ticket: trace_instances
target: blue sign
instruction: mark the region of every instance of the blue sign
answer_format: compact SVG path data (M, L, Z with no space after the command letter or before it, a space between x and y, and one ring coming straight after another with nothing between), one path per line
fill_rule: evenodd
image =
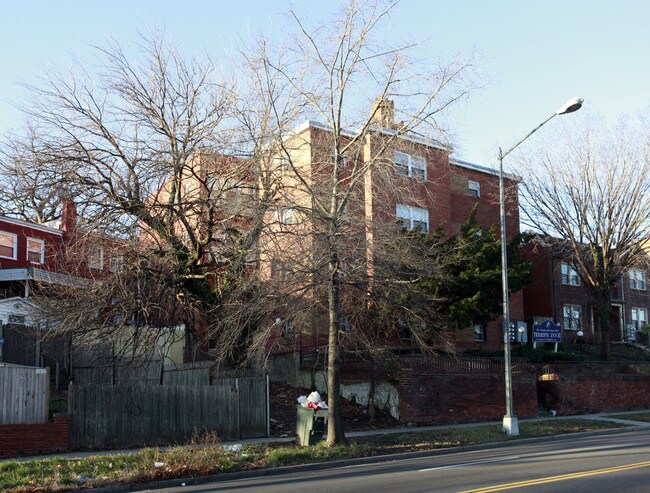
M547 320L539 324L534 324L533 329L532 338L533 342L541 342L560 343L562 336L562 326L559 324L555 324L552 320Z
M1 337L0 338L0 345L4 345L5 341L5 339Z

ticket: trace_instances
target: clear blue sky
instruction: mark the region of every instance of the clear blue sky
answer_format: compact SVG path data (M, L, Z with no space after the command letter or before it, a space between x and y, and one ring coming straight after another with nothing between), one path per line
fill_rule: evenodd
M456 137L456 156L479 164L494 165L497 145L508 147L569 98L575 96L584 97L591 111L614 121L621 112L632 113L650 107L650 64L647 53L650 46L650 2L642 0L592 1L551 0L536 2L516 0L404 0L392 16L391 29L384 34L394 40L407 37L427 40L432 59L451 57L457 53L475 53L477 68L484 86L453 112L453 130ZM5 2L0 30L2 40L0 82L0 134L15 126L20 115L10 104L21 97L20 82L30 82L48 67L67 65L74 55L86 59L92 57L91 44L103 44L111 37L127 45L142 31L161 25L185 54L209 52L217 59L244 38L261 30L271 34L290 4L282 0L229 2L214 0L170 0L52 1L25 0ZM326 19L339 2L334 1L294 0L294 6L312 20Z

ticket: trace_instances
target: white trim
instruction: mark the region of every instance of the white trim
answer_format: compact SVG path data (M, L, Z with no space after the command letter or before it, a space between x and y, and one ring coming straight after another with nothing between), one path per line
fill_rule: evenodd
M583 324L583 313L582 306L575 304L567 303L562 305L562 318L563 322L562 325L564 330L572 331L576 331L581 329ZM565 321L566 323L567 318L572 322L573 327L567 327ZM575 323L575 319L574 315L577 313L578 317L577 318L577 324ZM569 317L567 317L567 309Z
M439 142L429 138L411 133L412 134L402 134L398 138L403 140L422 145L445 152L449 155L454 151L453 147L444 145ZM497 169L471 163L455 157L449 156L449 164L455 166L494 176L500 175ZM288 137L301 133L311 128L329 132L333 130L331 126L322 123L317 121L309 120L304 122L294 129ZM368 127L368 132L376 132L391 136L396 136L397 131L373 124ZM519 183L523 181L522 177L508 173L504 173L505 178ZM359 135L360 131L356 131L342 130L342 135L351 138Z
M417 155L412 154L397 150L395 149L393 161L395 170L398 175L422 181L427 181L427 161L425 156ZM399 162L401 157L406 162ZM418 172L422 172L422 176L418 176ZM399 170L405 170L404 174Z
M415 230L417 226L416 223L420 223L423 222L419 216L421 213L424 217L424 222L426 225L426 230L421 231L424 233L428 233L430 228L429 225L429 209L398 203L396 205L396 218L402 222L407 221L409 222L409 226L406 230ZM400 215L400 208L401 210L403 215ZM408 217L406 217L406 213L408 213Z
M468 191L471 197L479 198L481 197L480 182L475 180L468 179Z
M561 262L561 281L562 285L569 286L579 286L581 285L579 276L576 268L566 262ZM567 281L565 283L565 275ZM574 278L576 282L573 282Z
M631 290L642 291L647 291L647 286L646 275L645 271L638 269L631 269L628 271L629 287ZM642 283L642 287L638 286ZM639 274L639 276L636 275Z
M410 142L420 144L432 148L443 151L449 154L453 152L453 147L443 145L439 142L427 137L413 133L407 133L397 136L397 130L386 128L373 124L369 126L368 130L391 136L396 136L400 139L403 139Z
M96 270L103 271L104 269L104 251L103 247L99 246L89 252L88 259L88 268L92 270ZM99 256L98 259L93 258L96 253ZM96 263L95 260L99 260Z
M450 156L449 161L450 165L451 165L467 169L494 176L499 176L499 170L488 167L472 163ZM523 181L522 177L508 173L504 173L504 178L508 179L512 181L521 182Z
M28 236L26 240L26 260L30 263L41 265L45 264L45 246L46 244L44 239L31 237ZM40 243L41 247L39 251L30 250L29 245L30 241ZM28 258L30 253L40 253L40 257L38 262L32 261Z
M60 230L44 225L30 222L19 219L7 217L8 216L0 216L0 223L5 222L15 225L30 228L36 230L54 234L58 236L63 236L64 232Z
M367 132L375 132L405 140L414 143L420 144L432 148L443 151L449 154L454 151L452 147L446 146L437 141L424 136L418 135L414 133L407 133L397 136L397 131L393 129L386 128L375 124L370 124L367 129ZM292 133L298 134L312 128L329 132L333 130L331 126L314 120L309 120L304 122L294 129ZM341 135L351 138L360 135L361 129L353 130L349 130L341 129Z
M631 307L630 315L631 321L637 331L641 331L644 325L648 324L648 312L647 308L641 307ZM642 319L638 316L643 313L643 317ZM642 324L636 323L634 322L639 322L642 321ZM636 313L636 321L635 318L635 311Z
M10 237L13 237L13 256L0 255L0 259L1 258L12 260L17 260L18 252L18 236L17 234L2 230L0 230L0 234L6 235Z

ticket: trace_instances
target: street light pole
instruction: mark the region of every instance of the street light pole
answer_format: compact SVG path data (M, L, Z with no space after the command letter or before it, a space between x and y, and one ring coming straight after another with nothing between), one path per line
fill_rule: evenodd
M506 396L506 413L503 418L503 431L509 435L519 435L518 421L513 408L512 370L511 363L511 344L509 332L510 322L510 314L507 263L507 246L505 200L505 192L503 166L503 158L509 154L555 116L571 113L579 110L585 100L581 98L572 98L515 144L505 152L499 147L498 155L499 165L499 191L501 234L502 285L503 305L503 323L505 380Z

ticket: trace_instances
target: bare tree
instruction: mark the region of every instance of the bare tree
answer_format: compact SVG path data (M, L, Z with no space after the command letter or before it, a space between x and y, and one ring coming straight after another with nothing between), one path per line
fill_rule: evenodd
M644 261L643 245L650 233L650 164L647 139L633 128L633 124L610 127L592 118L583 129L568 131L551 145L537 150L523 161L524 170L521 190L524 221L542 233L556 239L554 247L576 266L584 286L592 297L596 321L596 335L601 344L601 357L611 360L610 332L611 297L626 271Z
M346 324L369 319L368 310L393 299L409 285L389 273L400 267L412 274L427 266L399 241L403 231L385 205L411 192L395 173L394 150L433 144L446 159L442 119L445 110L467 94L470 65L461 59L430 68L409 56L414 45L389 46L380 36L397 2L349 1L332 21L311 28L295 11L289 15L298 34L276 53L266 41L247 53L236 85L223 80L211 62L187 59L158 37L143 40L140 59L131 59L119 45L98 48L103 64L92 75L82 63L69 75L48 75L41 86L31 88L32 99L24 110L35 132L21 149L38 171L52 172L85 200L89 212L78 258L88 257L85 249L100 232L121 239L129 264L120 276L95 276L94 296L106 295L104 304L73 303L74 296L88 295L82 286L72 286L64 312L71 327L77 328L93 314L97 325L112 331L120 320L138 319L148 324L185 322L199 340L218 339L220 355L233 356L245 347L251 356L267 355L279 314L286 314L311 326L326 326L330 445L344 441L340 402L340 363L342 343L357 348L364 340L347 335ZM419 345L432 347L432 314L404 305L402 315ZM315 119L322 123L301 129L294 127L300 119ZM272 275L274 270L289 273L290 280ZM367 342L380 340L368 333Z
M155 322L168 326L185 322L188 331L206 346L205 314L232 289L234 279L243 279L249 263L254 260L255 247L274 184L264 169L269 160L269 135L273 127L266 124L264 101L257 104L237 92L235 86L223 78L209 59L186 58L160 36L142 38L139 53L132 58L117 44L97 48L101 63L97 68L80 63L67 74L47 74L41 85L29 87L30 98L23 107L29 126L22 138L13 137L4 149L9 171L22 170L13 182L18 192L31 201L31 213L23 216L39 220L55 217L53 211L61 196L73 196L85 208L74 244L80 248L68 248L64 265L76 275L74 266L80 266L79 276L88 275L87 246L107 241L131 264L122 271L133 276L95 277L94 296L104 293L103 302L95 297L94 305L107 308L87 311L88 287L70 285L66 297L51 298L48 303L63 303L66 309L57 311L64 326L74 329L95 324L113 331L117 314L136 313L144 323ZM52 192L47 196L38 195L43 190Z
M39 223L43 223L53 220L59 219L63 199L66 189L66 170L58 169L50 163L43 163L36 147L38 138L38 133L36 129L28 127L24 135L9 135L0 155L0 182L3 186L3 193L0 197L0 213Z
M376 261L380 253L381 220L367 218L366 211L371 198L381 205L382 194L394 197L409 193L394 176L393 151L400 146L407 146L426 135L444 139L438 122L445 109L467 94L465 75L470 67L464 61L456 61L434 68L423 67L409 56L412 45L391 46L379 37L397 2L349 1L332 21L312 27L293 10L290 14L298 35L274 57L266 42L259 53L248 54L251 60L259 59L259 78L271 87L284 87L280 98L270 98L262 84L263 98L282 110L288 105L297 107L305 117L316 119L321 123L298 129L277 125L281 133L275 144L284 172L273 237L259 253L268 263L277 262L283 278L292 280L270 290L279 303L271 313L290 313L313 326L321 324L327 326L327 385L329 412L328 445L344 441L340 403L340 363L342 343L347 337L347 324L356 317L363 320L371 293L379 293L379 270ZM392 233L382 235L394 241L400 231L391 210L383 219ZM269 331L260 331L258 337L269 341Z

